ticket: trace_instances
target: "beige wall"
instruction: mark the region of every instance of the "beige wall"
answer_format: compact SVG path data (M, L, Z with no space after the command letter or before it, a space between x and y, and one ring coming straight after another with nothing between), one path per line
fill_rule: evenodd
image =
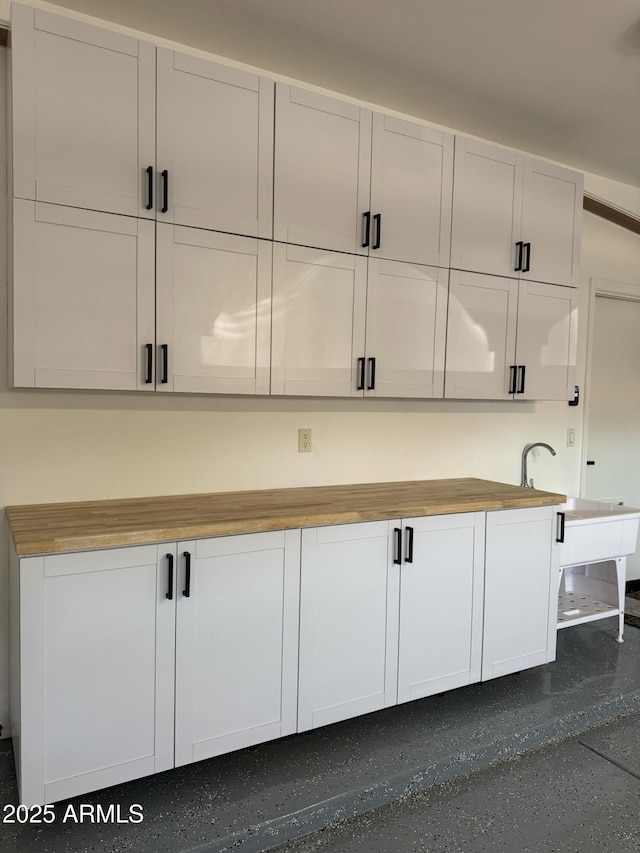
M264 399L101 393L16 391L8 390L5 347L0 351L0 507L12 504L350 482L468 476L518 483L522 445L530 441L547 441L559 451L556 458L542 452L532 458L530 470L540 488L577 493L580 473L579 448L566 448L566 429L575 426L580 438L582 411L561 403L399 402L367 400ZM583 282L594 276L629 281L637 274L639 239L586 214ZM8 720L7 614L0 604L0 723ZM6 561L7 539L6 528L0 546L0 602L6 602L7 570ZM313 453L297 454L297 428L313 428ZM1 271L0 310L5 311L6 279ZM6 241L4 224L0 222L0 241ZM1 328L6 328L6 319L0 316Z

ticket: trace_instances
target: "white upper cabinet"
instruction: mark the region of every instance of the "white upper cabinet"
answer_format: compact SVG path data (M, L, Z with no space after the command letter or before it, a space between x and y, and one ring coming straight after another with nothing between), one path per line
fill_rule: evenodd
M12 51L14 195L22 198L164 221L255 237L272 238L273 126L273 82L253 74L166 49L157 49L157 99L156 94L156 47L150 43L14 3L12 22Z
M162 391L261 394L269 394L271 266L271 243L241 236L157 223L156 299L157 341L156 388Z
M353 104L277 83L274 212L274 238L279 241L320 248L437 266L448 266L453 154L453 136L420 124L372 113Z
M155 212L147 209L147 168L152 168L155 161L155 47L143 41L19 4L12 4L13 193L16 197L133 216L154 218Z
M578 287L579 282L580 236L583 178L579 173L504 149L458 136L455 143L455 170L451 248L451 264L452 268Z
M157 59L158 105L157 167L158 171L158 219L196 227L256 237L272 238L273 130L273 82L254 74L158 47Z
M445 398L548 400L569 400L572 395L575 379L578 299L576 291L571 288L453 270L450 274L450 287L447 335L447 359L445 389Z

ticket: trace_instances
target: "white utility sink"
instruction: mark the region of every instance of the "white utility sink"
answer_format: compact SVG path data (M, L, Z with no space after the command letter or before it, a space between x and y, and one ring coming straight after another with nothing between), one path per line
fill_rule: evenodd
M558 628L618 615L619 623L617 641L623 642L625 583L626 577L626 557L636 551L640 515L640 509L601 501L579 498L570 498L559 507L558 537L560 554L560 575L558 609Z

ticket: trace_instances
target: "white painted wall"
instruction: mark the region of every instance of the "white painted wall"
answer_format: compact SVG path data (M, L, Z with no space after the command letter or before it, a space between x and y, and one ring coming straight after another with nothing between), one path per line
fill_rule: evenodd
M47 392L7 389L6 348L0 347L0 508L12 504L338 483L465 476L473 476L513 483L519 482L520 452L527 441L546 441L558 450L555 459L542 450L531 456L530 473L540 488L577 494L580 470L579 449L565 447L567 427L582 428L582 408L570 408L564 403L489 403L295 399L264 399L77 392ZM629 280L638 267L638 239L587 214L584 244L584 283L592 276ZM7 563L7 534L5 525L0 544L0 723L8 720ZM297 428L313 428L313 453L297 454ZM0 266L0 328L6 328L6 275ZM0 255L6 256L6 224L0 220Z

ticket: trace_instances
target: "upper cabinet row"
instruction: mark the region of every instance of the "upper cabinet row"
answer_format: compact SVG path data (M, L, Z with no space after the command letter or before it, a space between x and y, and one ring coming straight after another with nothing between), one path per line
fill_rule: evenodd
M263 77L29 7L13 4L12 31L13 115L13 195L19 198L372 257L573 286L577 286L582 175L497 147L455 137L438 129L366 110L352 103L280 84Z

